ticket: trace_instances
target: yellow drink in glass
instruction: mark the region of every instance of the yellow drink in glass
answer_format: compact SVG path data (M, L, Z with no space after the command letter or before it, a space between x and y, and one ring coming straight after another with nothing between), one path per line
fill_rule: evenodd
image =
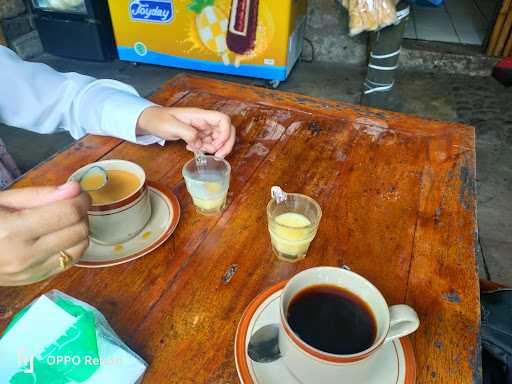
M196 188L202 188L205 190L204 193L197 193L194 195L191 194L194 205L201 211L206 213L210 212L217 212L222 210L225 204L227 191L223 191L222 185L217 182L206 182Z
M205 214L213 214L221 212L224 208L229 187L230 175L230 166L228 162L223 159L217 158L213 156L204 156L205 160L205 164L199 167L193 158L184 165L182 173L186 183L187 189L198 212Z
M305 257L311 242L314 238L316 234L321 215L321 210L318 204L312 199L306 196L298 194L288 194L287 201L278 204L272 199L267 206L268 226L273 250L277 257L283 260L292 262L297 261Z

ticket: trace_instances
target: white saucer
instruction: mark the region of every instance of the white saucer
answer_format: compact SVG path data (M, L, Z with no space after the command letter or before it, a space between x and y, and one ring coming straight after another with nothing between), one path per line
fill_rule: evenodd
M178 223L180 215L180 208L178 200L172 192L165 187L155 182L148 182L152 214L151 218L139 234L135 237L123 243L112 245L103 245L91 240L89 247L76 265L80 267L94 268L112 266L128 262L141 257L149 253L157 248L169 238L175 229Z
M251 360L247 353L247 346L251 335L256 331L267 324L278 323L279 319L279 298L286 281L273 286L256 297L246 309L239 323L235 339L235 357L238 374L242 384L309 384L300 382L289 372L280 359L271 363L257 363ZM379 369L375 372L374 379L364 384L415 384L415 361L412 346L408 338L404 337L384 345L375 356ZM322 382L320 377L318 383Z

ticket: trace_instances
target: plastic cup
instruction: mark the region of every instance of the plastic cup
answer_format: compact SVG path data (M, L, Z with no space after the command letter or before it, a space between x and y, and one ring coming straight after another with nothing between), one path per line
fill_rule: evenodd
M305 257L311 242L315 237L322 214L321 208L317 202L311 198L301 194L287 193L287 198L285 202L278 203L273 199L268 203L267 208L268 228L270 235L273 251L279 259L290 262L295 262Z
M199 213L207 215L214 214L222 212L225 207L227 194L229 187L231 167L226 160L213 156L204 156L205 161L203 165L198 165L194 159L189 160L184 166L182 172L186 185L188 191L192 197L193 203Z

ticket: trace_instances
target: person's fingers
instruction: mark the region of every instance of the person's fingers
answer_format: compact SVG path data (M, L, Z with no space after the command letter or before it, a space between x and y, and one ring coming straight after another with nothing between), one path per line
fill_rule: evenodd
M212 137L215 131L211 131L213 130L210 128L206 129L200 130L198 132L199 137L203 138L204 137Z
M206 137L201 137L201 140L203 144L213 144L213 138L210 136L204 136Z
M89 238L87 238L77 243L71 247L63 250L66 255L70 257L63 266L60 259L64 256L58 251L55 256L56 260L57 261L53 261L54 257L48 260L43 264L42 264L40 269L43 271L48 270L50 271L50 275L62 272L70 268L76 264L88 248L90 243ZM41 280L45 278L44 276Z
M15 268L16 272L27 270L45 262L51 255L55 254L64 249L68 249L80 243L89 239L89 233L87 219L86 220L58 231L49 234L38 239L30 246L29 250L25 255L17 257L16 262L18 266Z
M59 252L57 252L35 268L39 270L43 271L47 270L54 271L54 273L62 272L64 270L69 268L77 263L82 255L83 255L89 246L89 238L83 240L78 242L72 246L68 248L59 250L71 257L67 260L67 264L63 270L60 259L63 255Z
M227 117L229 120L229 117L223 113L217 111L198 108L172 108L172 114L182 121L191 124L195 121L201 120L206 122L210 126L214 126L219 124L219 120Z
M212 144L203 144L202 149L203 152L210 154L214 154L216 150L216 147Z
M194 118L190 120L190 125L198 129L202 132L207 133L211 132L211 125L205 120L201 118Z
M80 186L78 182L70 182L57 187L36 187L13 189L0 192L0 206L12 209L20 209L37 207L53 203L62 200L72 198L80 194L81 190Z
M17 274L17 275L10 277L17 281L17 284L12 285L25 285L35 283L46 279L63 271L60 264L60 254L54 254L43 262L31 268Z
M10 235L29 240L31 239L35 240L44 235L54 232L81 222L87 219L87 212L90 206L90 197L86 192L82 192L81 194L71 199L59 201L44 206L12 212L6 220L4 228L9 228Z
M83 221L55 232L50 233L38 239L33 245L35 253L45 253L50 254L57 253L61 250L69 248L89 238L89 228L87 219L83 220Z
M216 124L210 124L215 127L213 136L214 140L214 144L220 147L225 144L225 142L229 139L231 131L232 126L230 118L226 115L222 113L214 111L210 111L218 114Z
M89 238L88 238L65 250L64 250L72 259L72 265L76 264L85 252L89 246Z
M25 285L37 282L68 269L76 263L87 249L89 245L89 240L86 239L65 250L65 253L71 257L64 269L62 268L60 259L62 255L58 252L48 257L42 262L32 267L12 275L3 275L0 284L10 286Z
M177 138L184 140L188 144L193 146L197 144L200 139L198 131L190 125L182 122L176 118L172 123L173 127L172 134L168 135L169 136L162 135L164 139L174 140Z
M236 130L234 126L231 126L230 133L228 140L215 152L215 156L223 158L229 154L232 150L235 143L236 137Z
M188 151L195 152L199 150L202 152L209 154L215 154L216 150L217 150L216 146L210 143L201 143L199 146L195 147L189 146L188 144L186 148Z
M137 124L138 130L138 134L150 134L155 135L163 139L173 141L178 139L182 139L188 144L196 145L199 138L198 130L191 125L191 119L184 119L180 117L180 113L183 114L183 109L177 108L151 107L144 110L140 116Z
M89 245L89 240L87 239L76 244L70 248L64 250L70 257L65 269L62 268L61 261L61 256L60 252L55 253L48 256L39 263L28 267L15 273L9 274L2 274L0 285L25 285L46 279L50 276L63 271L76 263L88 247Z
M197 108L181 109L178 108L173 111L177 118L196 126L199 130L210 129L215 136L216 134L216 144L220 146L229 138L231 123L230 117L224 113L212 110L205 110Z

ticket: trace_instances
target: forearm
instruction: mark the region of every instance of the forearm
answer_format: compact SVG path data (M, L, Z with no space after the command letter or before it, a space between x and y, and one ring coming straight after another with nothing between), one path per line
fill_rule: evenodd
M43 64L25 62L20 59L10 50L0 47L0 116L0 121L10 125L41 133L51 133L66 130L75 138L79 138L88 133L113 136L134 142L152 143L159 140L154 137L136 137L135 130L138 117L143 110L153 104L139 96L133 87L113 80L99 80L75 73L60 73Z
M132 142L136 142L140 144L149 144L162 141L154 136L138 136L136 131L138 118L145 109L155 105L149 101L140 97L134 88L126 84L111 80L96 80L83 90L77 97L75 103L75 107L81 112L77 113L80 122L79 127L87 127L86 132L77 132L81 135L87 133L117 137Z

